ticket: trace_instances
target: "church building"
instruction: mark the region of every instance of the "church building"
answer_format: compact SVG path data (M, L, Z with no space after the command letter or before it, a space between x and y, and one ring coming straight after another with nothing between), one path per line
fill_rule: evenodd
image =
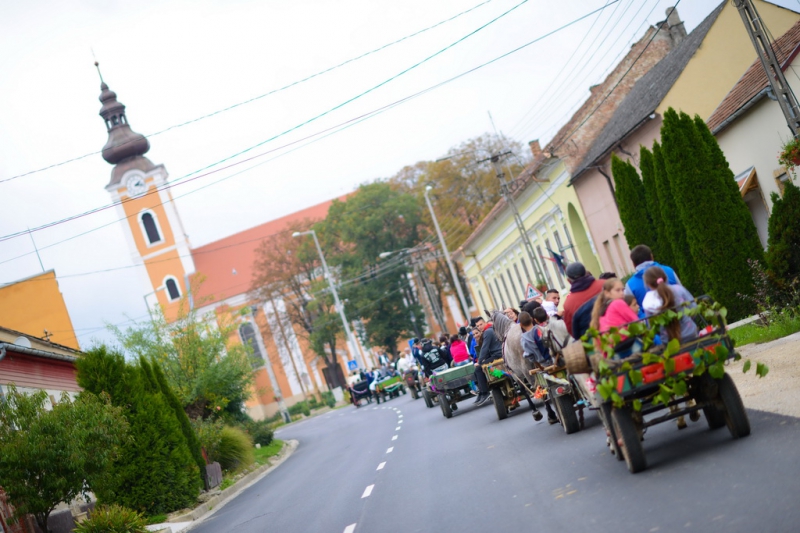
M247 404L248 414L256 420L274 415L278 409L276 398L282 397L287 406L328 388L330 372L346 373L346 351L342 350L339 360L343 368L325 369L324 363L296 333L294 327L284 312L285 304L279 297L269 301L254 301L250 292L256 250L263 239L287 228L293 221L320 220L325 217L332 200L308 208L197 248L192 248L171 195L166 167L152 163L145 155L150 147L148 139L132 130L125 113L125 107L103 80L99 99L102 104L100 112L108 131L108 138L101 155L113 168L106 189L115 203L134 262L142 264L141 288L150 309L159 304L169 322L177 317L182 300L197 306L198 316L215 315L218 321L229 319L244 309L244 319L239 319L238 337L231 340L249 345L256 356L264 360L264 366L256 370L255 391ZM192 289L202 279L202 284Z

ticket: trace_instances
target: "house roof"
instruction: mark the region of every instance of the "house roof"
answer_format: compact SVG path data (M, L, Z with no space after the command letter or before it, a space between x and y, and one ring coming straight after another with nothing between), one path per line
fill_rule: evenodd
M665 57L644 75L639 80L617 109L613 116L597 138L571 179L572 184L591 166L604 156L618 143L636 129L653 113L675 83L703 41L725 5L723 2L713 11Z
M665 24L662 22L648 28L644 35L629 51L601 83L590 88L591 94L582 105L558 131L544 149L535 155L532 161L525 167L517 178L519 185L513 195L517 196L523 192L531 182L536 180L538 174L546 174L549 168L561 161L571 170L577 161L582 161L584 146L591 146L592 136L599 132L607 116L605 112L593 113L597 105L609 107L615 104L611 101L603 101L613 86L617 87L622 75L632 66L651 40L655 39L654 32L664 31L663 38L669 38L669 31ZM475 229L454 254L459 255L476 240L487 227L504 211L507 204L502 197L476 227ZM556 148L559 148L576 135L582 137L579 142L570 144L563 156L553 154ZM616 91L621 92L625 89L621 85Z
M308 219L315 221L324 219L333 200L324 202L246 230L195 249L191 251L196 273L205 278L196 297L198 305L206 305L224 300L230 297L246 293L250 290L253 277L253 267L258 247L264 239L288 230L290 224ZM344 201L347 196L343 196L336 199Z
M14 351L21 353L28 353L35 352L34 355L70 361L74 361L81 352L73 348L49 341L43 338L35 336L6 327L0 326L0 349ZM25 338L31 346L18 345L13 342L12 338L15 340L21 338Z
M741 110L745 109L767 94L763 91L770 85L766 73L759 59L756 59L745 72L711 115L707 121L708 126L715 134L723 129L732 122L732 118ZM800 49L800 21L798 21L785 33L774 41L773 48L777 59L784 70L794 59Z

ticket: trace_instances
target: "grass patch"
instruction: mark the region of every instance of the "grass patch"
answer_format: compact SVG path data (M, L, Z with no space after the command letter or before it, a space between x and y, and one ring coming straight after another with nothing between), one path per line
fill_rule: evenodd
M282 440L275 439L267 446L262 447L258 449L254 449L255 457L255 463L259 465L263 465L267 463L270 457L276 456L281 450L284 444Z
M159 524L167 522L167 518L168 518L166 514L159 514L150 517L146 519L147 525Z
M764 343L784 337L800 331L800 314L787 310L770 319L769 325L763 325L756 323L748 324L729 330L730 337L735 341L735 346L741 346L753 343Z
M227 474L223 476L223 479L219 487L219 490L222 491L228 488L234 484L235 480L234 480L233 476L227 475Z

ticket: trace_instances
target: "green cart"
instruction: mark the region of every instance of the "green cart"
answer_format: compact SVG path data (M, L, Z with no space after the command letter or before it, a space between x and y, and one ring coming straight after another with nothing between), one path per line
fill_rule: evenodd
M393 376L377 382L375 388L374 395L378 404L382 401L386 402L390 399L397 397L401 394L406 394L405 384L400 376Z
M454 410L457 410L457 403L473 397L471 392L475 369L473 363L452 368L439 372L434 373L430 381L430 385L431 389L438 397L440 407L445 418L452 418Z

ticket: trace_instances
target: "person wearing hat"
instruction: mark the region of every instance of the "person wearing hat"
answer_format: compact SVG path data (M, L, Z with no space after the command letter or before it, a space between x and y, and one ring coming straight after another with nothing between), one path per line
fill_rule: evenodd
M570 284L570 291L566 298L562 315L563 320L570 335L574 337L573 330L573 317L583 304L599 293L602 289L603 281L595 279L592 274L587 272L583 264L579 262L572 262L566 268L566 274L567 280Z

